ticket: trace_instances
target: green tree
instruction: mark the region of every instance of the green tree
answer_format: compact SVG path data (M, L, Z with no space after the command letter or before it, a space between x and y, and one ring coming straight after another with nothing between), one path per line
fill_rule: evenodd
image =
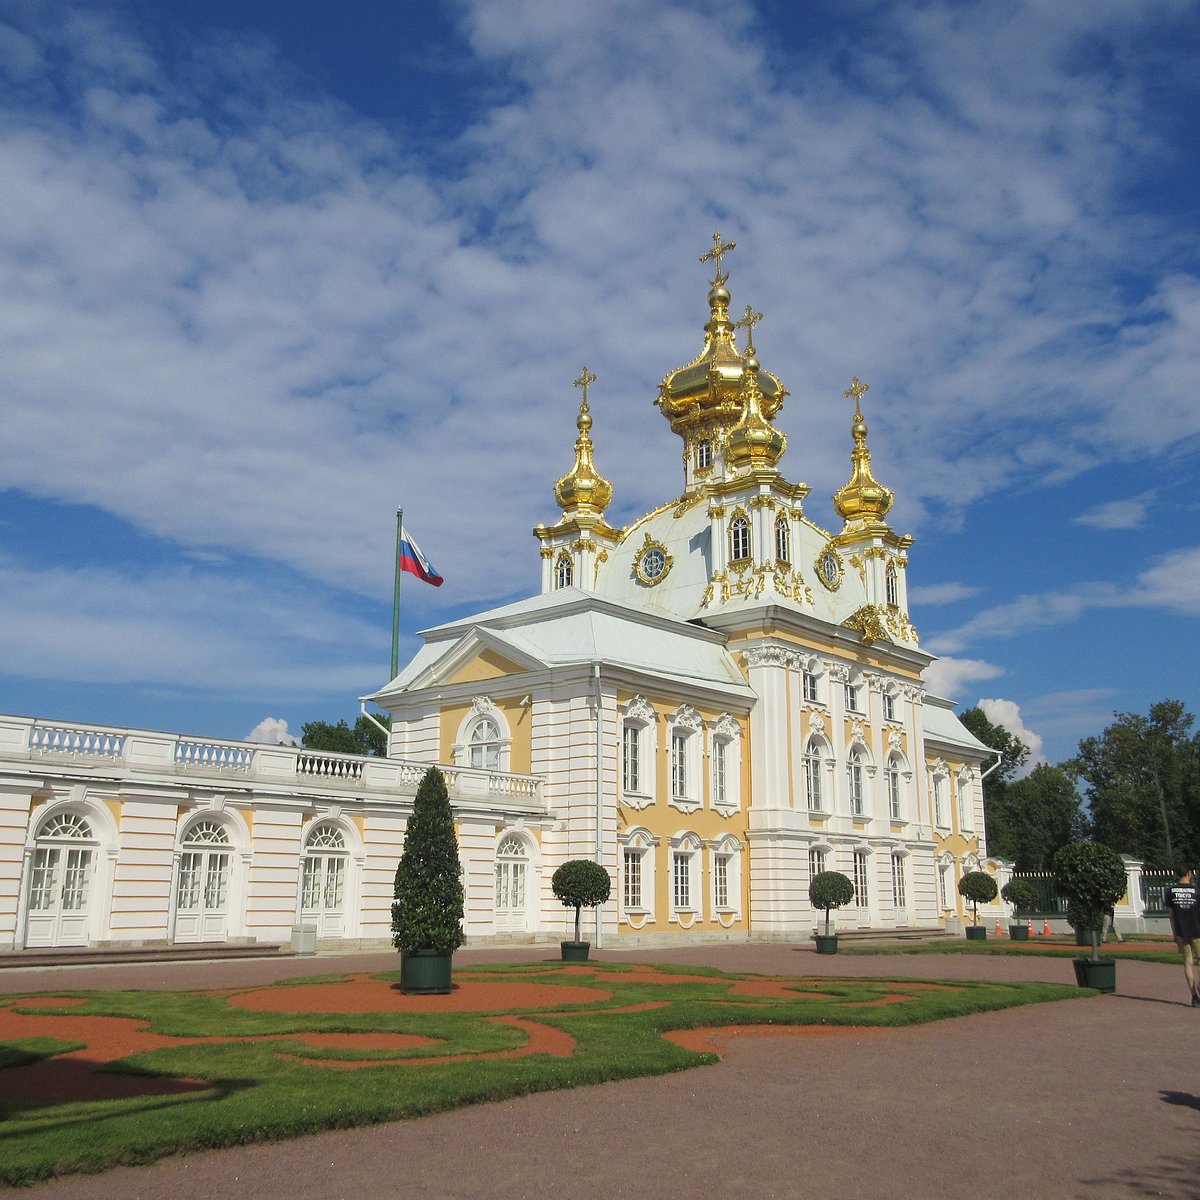
M983 779L983 793L988 850L992 854L1015 860L1019 837L1007 804L1007 793L1012 777L1027 761L1030 753L1029 747L1003 726L993 723L977 706L959 713L960 722L981 742L1001 755L1000 765Z
M436 767L429 767L418 787L411 815L407 823L403 848L395 876L392 915L393 943L402 954L430 948L442 954L450 954L462 944L464 937L461 926L464 910L464 896L460 873L461 869L453 817L444 776Z
M1048 870L1058 849L1087 835L1088 827L1074 775L1062 765L1039 764L1027 777L1006 784L1001 801L1008 828L1008 856L1020 871ZM996 852L989 825L988 834L989 847Z
M556 869L551 880L552 893L563 905L575 908L575 943L581 942L581 907L595 907L606 902L611 894L611 881L608 873L601 864L585 859L576 859L565 862Z
M364 715L360 715L352 728L342 719L335 726L321 720L302 724L302 744L306 749L368 756L385 757L387 752L386 736ZM390 714L378 713L371 714L381 724L390 729Z
M1178 700L1164 700L1152 705L1148 716L1132 713L1114 713L1115 719L1099 737L1084 738L1070 767L1086 782L1095 838L1118 852L1131 855L1154 867L1167 868L1180 859L1192 859L1200 848L1197 835L1200 830L1200 738L1189 735L1195 719Z

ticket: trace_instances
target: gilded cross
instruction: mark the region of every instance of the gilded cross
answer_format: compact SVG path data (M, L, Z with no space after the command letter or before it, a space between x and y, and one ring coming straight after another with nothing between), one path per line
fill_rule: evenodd
M716 286L724 283L728 278L727 274L722 274L721 267L721 260L723 255L736 247L736 242L722 243L720 232L713 232L713 248L699 257L702 263L712 260L715 264L716 278L712 281Z
M858 376L854 376L850 388L843 392L844 397L850 398L852 395L856 402L856 420L861 420L861 401L862 397L869 389L869 385L861 382Z
M754 327L763 317L762 312L755 312L750 305L746 305L744 318L732 324L733 329L743 328L747 329L747 350L753 350L753 339Z
M585 407L587 404L587 392L589 384L596 381L598 377L594 374L589 372L588 368L584 366L579 378L573 381L573 385L582 389L582 402Z

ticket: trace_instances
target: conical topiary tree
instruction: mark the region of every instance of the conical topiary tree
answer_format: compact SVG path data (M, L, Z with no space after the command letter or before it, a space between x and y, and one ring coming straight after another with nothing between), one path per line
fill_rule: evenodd
M457 840L445 780L437 767L430 767L418 787L395 878L392 918L393 944L403 955L430 949L448 956L463 943L464 937L461 926L464 910Z

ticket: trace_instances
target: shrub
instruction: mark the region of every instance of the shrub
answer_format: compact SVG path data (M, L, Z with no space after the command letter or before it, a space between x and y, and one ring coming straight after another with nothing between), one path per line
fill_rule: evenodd
M849 904L854 898L854 888L850 879L844 873L833 871L822 871L813 876L809 886L809 896L812 907L825 910L825 936L829 936L830 910Z
M1000 893L1003 900L1013 906L1015 918L1019 909L1028 912L1035 910L1040 900L1040 893L1038 888L1028 880L1016 878L1005 884Z
M410 953L423 948L449 955L463 943L464 937L461 925L464 911L458 847L445 779L437 767L430 767L420 783L406 830L404 844L395 877L392 919L393 943L401 953Z
M978 904L987 903L995 899L999 891L994 878L986 872L977 870L965 873L958 882L958 893L973 905L973 924L978 925Z
M595 907L607 901L611 892L611 881L608 873L601 864L588 859L577 859L564 862L554 873L550 882L553 894L565 907L575 907L575 942L581 942L581 907Z
M1078 842L1062 847L1053 859L1057 889L1068 901L1068 918L1073 927L1092 930L1092 959L1098 959L1097 931L1109 911L1125 893L1127 882L1125 867L1119 855L1109 847L1095 842Z

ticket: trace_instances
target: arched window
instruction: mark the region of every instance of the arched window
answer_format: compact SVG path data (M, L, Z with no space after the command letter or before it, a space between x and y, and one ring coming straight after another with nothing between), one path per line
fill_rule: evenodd
M489 717L481 717L472 725L468 739L468 765L475 768L494 770L500 770L501 736L497 723Z
M229 889L234 849L225 823L215 818L202 818L193 822L185 831L178 860L174 941L179 942L225 941L227 931Z
M893 753L888 758L885 770L885 778L888 801L889 815L892 820L900 820L902 813L902 761L898 754Z
M853 856L853 881L856 905L861 909L869 908L869 880L868 853L864 850L855 850Z
M496 850L495 869L495 920L498 931L521 932L526 930L529 863L529 850L525 840L521 835L513 833L503 836Z
M823 743L815 736L809 739L803 754L803 763L807 804L809 810L818 812L823 810L823 785L822 781L823 763Z
M775 555L778 562L789 563L791 559L790 548L790 533L787 518L781 515L775 521Z
M750 558L750 531L749 522L744 514L739 513L731 520L729 529L731 561L742 561Z
M564 588L572 586L573 580L573 564L568 553L564 550L559 556L556 563L556 588Z
M334 821L323 821L313 826L306 838L301 867L301 920L317 924L318 937L337 937L343 934L343 915L348 857L345 833Z
M88 943L87 912L97 839L89 820L73 811L51 815L38 831L31 866L29 901L25 944L29 946L84 945Z
M712 466L713 457L711 440L707 438L700 438L696 445L696 466L698 470L706 470Z
M860 749L854 747L849 751L847 766L848 787L851 813L855 816L863 816L865 811L865 799L863 757Z
M623 802L636 808L645 807L653 802L655 789L656 717L654 709L644 697L638 696L630 700L622 709L622 735L621 782Z
M898 590L895 564L889 564L887 570L885 578L886 603L890 606L894 607L898 606Z

